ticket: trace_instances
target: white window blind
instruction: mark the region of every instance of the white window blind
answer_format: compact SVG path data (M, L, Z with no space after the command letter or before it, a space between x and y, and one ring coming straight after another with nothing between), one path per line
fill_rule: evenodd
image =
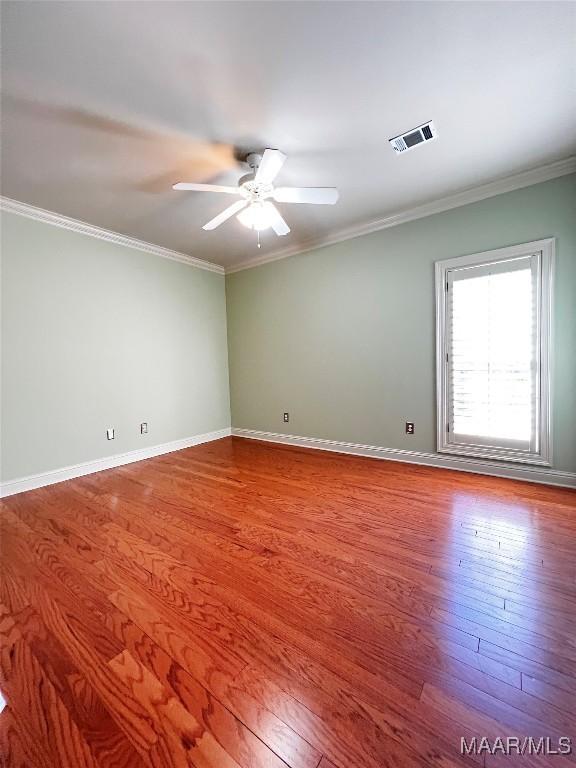
M454 453L548 464L547 375L543 376L543 348L547 352L547 323L542 324L543 250L519 253L516 247L507 257L500 252L442 262L443 297L441 324L441 400L439 406L444 422L440 426L442 433L439 449ZM544 271L549 278L549 266Z
M476 267L452 273L449 283L449 380L451 417L449 421L456 441L505 444L526 450L531 449L534 434L536 395L535 305L533 299L534 285L531 259L520 259L514 262L485 267Z

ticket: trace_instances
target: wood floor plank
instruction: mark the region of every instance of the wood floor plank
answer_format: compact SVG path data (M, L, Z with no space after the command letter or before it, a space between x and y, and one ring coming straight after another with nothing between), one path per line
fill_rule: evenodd
M449 601L438 598L430 597L430 610L437 609L470 619L489 628L497 629L499 627L504 634L512 634L524 639L529 643L539 646L543 642L541 637L550 639L555 643L554 648L559 647L565 643L569 646L574 646L576 627L567 616L558 616L548 619L544 616L528 616L498 607L485 604L468 604L458 595L457 598Z
M504 739L510 735L522 737L535 736L535 732L531 729L527 732L522 728L517 729L511 734L509 726L498 721L497 717L477 709L463 702L459 698L451 696L427 683L423 688L422 700L438 711L448 716L479 738L485 737L492 743L499 738ZM550 765L548 758L536 755L522 755L521 765L530 768L543 768ZM561 756L556 765L566 768L574 764ZM467 734L462 733L463 738L467 738Z
M158 740L153 749L156 753L153 758L152 763L167 763L182 768L196 764L212 768L239 768L238 764L222 747L211 732L204 727L193 715L145 666L132 656L129 650L124 650L120 655L110 660L109 665L124 683L129 691L132 699L139 701L148 714L158 734Z
M534 677L560 689L576 695L576 678L557 671L552 667L545 664L547 660L544 656L543 662L539 662L500 646L482 640L479 649L480 654L501 662L521 672Z
M541 699L559 709L574 719L575 706L576 700L576 684L573 691L567 691L538 679L522 672L521 684L522 690L534 697Z
M568 675L576 676L576 648L572 639L567 642L552 640L536 632L524 631L506 622L501 622L495 619L490 620L474 614L469 611L462 611L455 613L434 608L431 615L439 621L448 625L476 635L481 640L485 640L537 661L541 661L544 657L553 668Z
M67 709L25 641L19 640L13 646L11 652L11 670L9 675L2 679L2 688L10 705L17 714L19 720L26 723L26 729L41 747L43 753L50 757L54 764L67 768L98 768L98 764L84 736L72 719Z
M454 644L444 637L442 647L443 653L434 653L434 648L428 647L425 658L415 659L413 653L410 659L388 651L387 660L399 669L410 663L413 673L421 677L431 665L440 672L454 676L480 686L484 690L492 691L493 686L488 678L476 671L481 668L492 666L491 672L497 677L502 677L506 673L506 679L518 677L513 669L506 670L496 662L492 663L486 658L482 659L477 653L465 655L461 664L462 652L470 650ZM189 619L197 612L188 581L182 576L182 568L179 575L180 589L176 583L169 588L167 584L155 581L145 569L140 571L142 581L140 587L145 586L154 589L158 597L163 599L165 605L183 613L183 619ZM226 595L222 597L224 603L217 603L213 610L218 613L220 625L226 615ZM203 593L200 603L204 614L206 610L206 598L224 594L217 589ZM236 620L233 614L228 621L229 630L232 636L239 633L246 634L246 629L235 627ZM134 576L136 570L133 566L131 574L126 572L119 578L122 583ZM261 647L260 640L251 633L251 643L254 648ZM168 554L165 559L166 568L170 560ZM408 651L413 651L413 647L407 642ZM198 580L197 576L193 586L197 588ZM203 619L203 614L195 620L198 628L198 618ZM518 678L513 683L520 687ZM167 578L173 582L170 572ZM124 607L124 611L129 612L128 608ZM173 562L172 567L177 567ZM154 569L154 564L149 565ZM140 603L144 598L141 596Z
M109 658L101 655L91 642L91 638L83 629L82 616L77 617L68 612L52 598L36 581L30 584L31 602L46 626L94 689L116 722L140 754L146 759L150 750L158 740L158 736L150 722L150 718L140 702L129 696L126 687L107 665Z
M219 674L216 679L203 679L204 683L220 701L290 765L308 766L317 764L319 756L311 745L321 750L321 745L317 742L318 732L301 727L303 722L308 726L313 718L312 713L287 694L282 695L283 705L287 704L292 717L287 718L285 708L279 711L277 698L271 707L269 699L262 697L260 687L257 696L254 686L248 689L236 679L231 679L227 674ZM184 668L194 672L189 660L182 655L179 648L175 647L173 637L170 646L161 631L158 635L158 620L150 613L151 601L146 609L134 614L135 600L127 595L123 598L118 594L112 597L124 610L135 618L146 632L152 636L180 662ZM282 653L282 657L268 655L268 665L281 668L289 662L292 667L296 667L295 653L276 642L277 653ZM249 634L253 639L253 652L262 662L266 650L257 634ZM352 751L347 756L352 765L366 763L366 756L360 761ZM295 713L299 715L294 721Z
M0 713L0 765L12 768L54 768L49 752L49 748L30 739L30 733L25 719L19 719L9 706Z
M195 714L215 736L220 744L240 763L260 768L283 768L287 765L293 768L316 768L320 757L316 749L297 734L270 711L264 709L254 700L247 701L247 696L240 697L235 682L222 677L212 683L212 687L218 697L210 693L181 668L176 665L171 665L169 680L171 686L188 710Z
M491 757L461 754L461 737L576 735L576 493L569 490L410 465L228 438L1 500L2 555L0 563L0 686L10 705L0 716L1 757L7 766L121 768L443 768L499 766ZM546 757L523 756L522 766L546 766ZM574 757L556 757L553 765L574 765Z
M84 675L82 675L56 639L48 630L41 618L34 610L27 608L15 615L16 625L27 643L47 678L51 683L79 729L99 764L112 765L116 768L129 768L142 764L136 752L117 725Z
M155 589L163 598L164 604L172 610L180 610L185 621L194 615L196 622L206 623L206 616L200 612L204 606L208 609L207 618L212 613L217 614L220 625L226 619L232 641L236 644L240 643L246 659L251 659L251 648L255 648L274 664L290 655L287 646L294 646L318 659L326 659L344 669L348 670L351 677L357 677L373 666L364 653L357 653L349 642L344 644L346 655L342 656L341 645L336 638L329 643L337 646L331 655L326 656L326 645L303 630L298 620L286 621L285 600L270 605L266 600L266 611L263 606L265 596L261 595L256 603L235 590L236 579L230 574L225 585L215 583L206 573L211 573L212 565L206 561L204 565L197 563L189 556L186 565L165 552L162 559L154 548L153 555L147 565L160 579L164 579L172 585L166 593L164 586L149 577L145 577L149 589ZM417 674L404 673L376 658L375 663L379 663L381 679L408 693L418 696L422 686ZM142 555L147 549L147 544L131 538L131 548L137 545ZM166 544L165 549L177 552L179 546ZM306 628L311 624L306 614L302 620ZM160 538L159 546L165 545ZM330 635L324 630L323 637ZM146 573L145 567L140 573ZM214 626L210 620L208 626Z

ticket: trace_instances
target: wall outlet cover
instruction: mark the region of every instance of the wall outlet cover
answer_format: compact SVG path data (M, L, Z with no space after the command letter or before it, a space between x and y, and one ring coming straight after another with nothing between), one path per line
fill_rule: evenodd
M141 434L147 434L148 432L148 423L144 422L140 425L141 430Z
M410 422L406 422L405 428L406 434L412 435L415 433L414 424L415 423Z
M108 428L106 432L107 438L108 440L112 440L115 439L115 432L114 428Z

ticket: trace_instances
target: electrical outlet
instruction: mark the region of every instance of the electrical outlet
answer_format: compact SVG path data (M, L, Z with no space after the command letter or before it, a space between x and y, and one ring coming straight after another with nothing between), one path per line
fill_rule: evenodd
M140 428L141 434L147 434L148 432L148 425L146 422L142 422L144 423L141 423Z
M288 423L289 421L289 413L284 411L283 418L284 423Z
M108 441L109 440L111 440L115 439L115 432L114 428L108 428L106 432Z
M414 424L415 423L410 422L406 422L405 426L405 430L406 434L412 435L415 433Z

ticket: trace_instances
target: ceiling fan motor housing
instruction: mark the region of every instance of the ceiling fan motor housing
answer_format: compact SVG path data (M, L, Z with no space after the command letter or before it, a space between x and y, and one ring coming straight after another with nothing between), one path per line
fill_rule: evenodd
M246 157L245 162L251 168L251 172L242 176L238 181L238 185L242 194L249 200L254 201L263 199L271 194L273 185L254 182L257 172L262 160L262 156L258 153L249 153Z
M272 196L273 190L273 185L255 181L256 170L252 173L250 173L243 176L238 180L239 191L245 198L253 202L260 201Z
M245 161L250 167L253 171L255 173L260 165L262 160L262 155L258 153L249 153L246 157Z

